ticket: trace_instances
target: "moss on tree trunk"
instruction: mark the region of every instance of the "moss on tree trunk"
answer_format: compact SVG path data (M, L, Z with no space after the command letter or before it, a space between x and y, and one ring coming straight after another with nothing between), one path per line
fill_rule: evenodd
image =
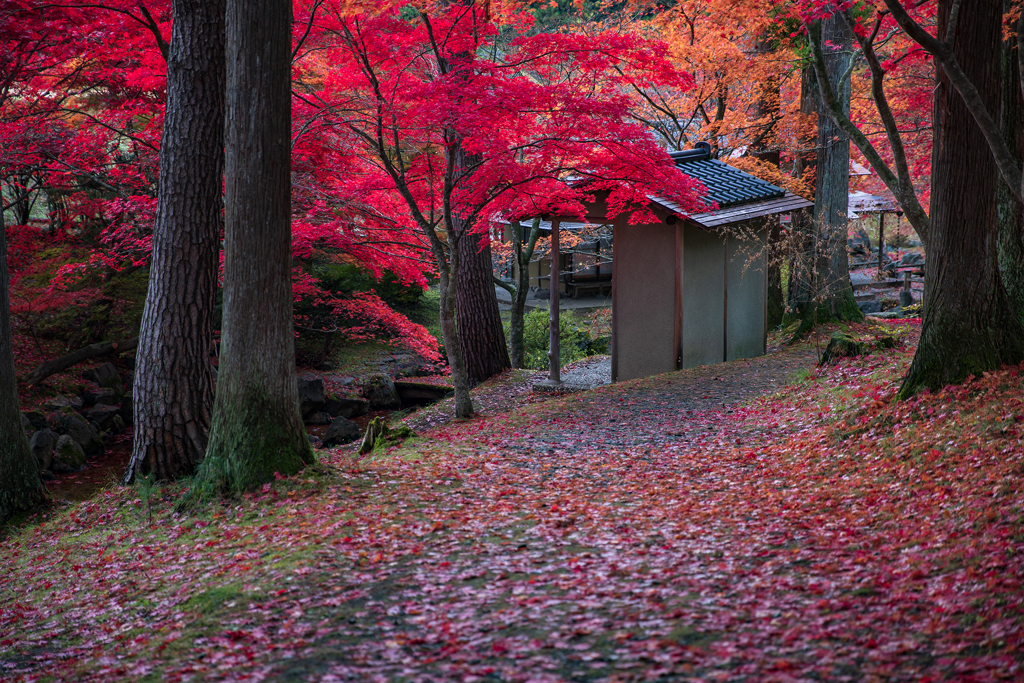
M287 0L229 1L227 11L227 85L226 118L224 303L221 362L207 453L192 489L200 494L249 490L274 479L275 473L292 474L314 458L301 420L295 367L291 277L290 89L291 3Z
M278 393L265 389L250 377L244 387L238 387L236 391L219 389L214 421L206 457L199 469L195 488L204 496L225 492L249 491L275 479L275 475L292 475L314 461L312 450L298 414L297 397L295 405L283 404Z

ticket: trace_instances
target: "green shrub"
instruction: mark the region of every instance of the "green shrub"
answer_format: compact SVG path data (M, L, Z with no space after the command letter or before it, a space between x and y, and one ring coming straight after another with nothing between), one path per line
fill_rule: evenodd
M542 309L534 309L524 315L524 351L526 367L533 369L544 369L548 367L549 329L549 312ZM560 364L564 365L588 356L592 343L585 331L577 325L577 321L571 316L564 313L559 316L560 350Z

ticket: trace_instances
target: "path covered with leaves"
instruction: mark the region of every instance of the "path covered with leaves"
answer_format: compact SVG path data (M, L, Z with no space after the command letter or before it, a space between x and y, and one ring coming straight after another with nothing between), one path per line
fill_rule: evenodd
M1023 368L1011 368L897 405L891 400L913 348L905 347L842 363L781 388L797 369L810 367L814 354L795 350L533 402L504 413L443 425L386 456L360 461L343 449L324 454L325 466L196 515L173 512L178 489L115 491L27 526L0 546L9 568L0 579L0 673L14 680L621 681L1018 680L1024 675L1024 389Z

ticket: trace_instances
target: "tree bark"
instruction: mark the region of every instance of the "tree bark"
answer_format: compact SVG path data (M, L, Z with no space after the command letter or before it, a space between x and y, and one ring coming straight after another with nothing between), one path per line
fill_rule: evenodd
M812 282L814 243L814 233L811 220L807 216L807 211L798 211L793 217L789 238L787 303L791 312L796 312L812 298ZM817 173L816 135L807 134L800 137L800 148L794 156L793 177L803 178L808 171ZM817 113L816 78L813 68L808 66L802 70L801 81L800 114L808 117Z
M14 363L9 291L9 281L6 232L0 224L0 525L5 524L14 513L30 510L48 499L35 458L32 453L22 425Z
M512 224L513 255L516 260L516 282L514 286L496 280L497 284L504 287L512 296L509 342L512 368L525 368L525 353L524 330L525 302L529 292L529 264L532 259L540 233L540 217L533 219L525 245L522 238L523 226L518 221Z
M206 449L215 392L210 357L214 341L214 315L222 210L225 66L225 0L173 0L174 23L168 62L167 106L160 155L160 184L148 291L140 331L134 387L134 440L132 457L124 478L125 485L146 474L158 480L171 480L193 474Z
M452 202L452 196L455 189L454 179L460 170L466 168L465 152L460 142L456 142L445 150L445 177L442 202L445 225L448 241L447 268L440 268L440 298L442 335L448 357L454 388L454 413L456 418L469 418L474 412L470 391L471 386L465 356L463 352L457 326L458 283L463 265L463 256L467 250L462 244L467 241L473 241L471 236L466 234L467 223L457 218ZM438 254L435 247L435 255L441 264L444 254ZM458 135L453 133L452 138L457 139Z
M999 258L1000 272L1013 309L1019 319L1024 323L1024 206L1002 179L1000 180L997 198L997 211L999 230ZM1024 96L1022 92L1018 41L1012 37L1003 42L1002 53L1002 89L1000 123L1007 146L1014 156L1018 167L1024 159ZM1003 1L1005 12L1010 10L1010 0Z
M460 241L461 265L457 283L457 325L459 341L466 364L468 381L471 385L475 385L510 368L511 364L495 292L492 257L489 239L486 235L464 234ZM487 238L484 247L480 248L481 238Z
M220 365L209 443L195 486L200 494L249 490L274 479L276 474L292 475L314 459L300 414L294 356L291 272L290 190L291 114L291 0L230 0L227 5L227 57L224 303Z
M804 300L798 301L798 309L803 319L801 329L807 329L814 323L831 320L862 320L863 316L855 301L849 276L847 245L847 219L849 180L850 143L846 134L827 112L825 102L818 102L818 135L814 214L816 237L813 241L813 252L806 255L814 261L810 268L811 287L806 291ZM832 48L824 56L825 74L847 117L850 105L850 66L852 58L852 31L837 10L821 22L821 43Z
M1006 364L1016 364L1024 360L1024 329L1012 310L998 268L996 202L998 171L983 135L966 105L941 69L935 94L931 208L932 234L926 246L926 303L919 346L899 394L904 398L925 387L936 390ZM961 8L954 49L955 57L991 112L999 104L1000 91L1001 0L966 0ZM939 35L943 35L949 19L951 0L939 1Z
M781 157L777 137L774 133L775 121L780 115L780 78L775 75L771 75L759 85L759 96L755 106L755 115L761 123L751 150L752 157L779 168ZM776 223L770 228L766 255L767 271L767 324L769 328L774 328L782 323L785 313L785 299L781 283L781 268L783 260L781 252L781 227ZM755 50L760 58L771 52L771 40L764 36L760 36L755 44Z

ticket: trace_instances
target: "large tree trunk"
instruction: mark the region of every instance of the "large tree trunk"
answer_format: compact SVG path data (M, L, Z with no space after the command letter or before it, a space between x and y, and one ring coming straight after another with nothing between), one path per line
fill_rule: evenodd
M469 384L475 385L511 367L509 355L495 292L491 248L488 238L481 250L480 241L486 235L468 234L463 234L459 242L461 261L457 284L457 326L459 341L465 361Z
M813 244L811 283L806 300L799 301L799 309L804 321L802 327L807 328L810 323L828 320L861 320L863 316L856 304L849 276L847 245L847 222L850 146L848 137L827 113L823 104L818 105L818 154L816 170L814 219L816 234ZM830 47L825 54L825 70L834 91L848 116L850 104L850 83L848 69L852 56L852 32L840 14L836 12L821 22L822 44Z
M46 492L41 479L38 465L32 453L22 425L14 363L10 307L6 233L0 220L0 525L4 524L16 512L29 510L46 500Z
M751 146L751 153L754 158L779 168L781 156L775 129L775 122L780 112L780 78L776 75L770 75L758 86L760 90L755 107L755 115L760 121L754 141ZM781 268L784 258L780 226L776 223L770 228L766 258L767 268L767 288L766 292L767 324L769 328L774 328L782 323L785 313L785 301L781 280ZM755 45L755 52L762 57L771 52L771 40L761 35Z
M294 352L291 274L290 187L291 102L290 98L291 0L229 0L227 7L226 187L224 305L220 364L209 444L196 484L200 491L247 491L274 479L276 473L292 475L314 459L299 411Z
M173 31L169 55L167 104L160 157L160 183L149 284L140 332L134 387L134 445L124 484L146 474L158 480L171 480L194 473L206 450L215 388L211 365L222 207L225 67L224 0L173 0Z
M788 249L788 282L786 296L788 308L793 314L806 307L812 296L815 237L812 222L805 211L801 210L793 215L793 221L789 230ZM805 134L800 137L800 148L794 156L793 176L799 179L805 178L808 173L816 174L817 154L816 149L817 141L816 134ZM800 113L808 118L818 113L815 71L810 65L802 69L801 78Z
M932 166L931 235L927 243L926 302L920 341L910 369L899 393L903 398L925 387L933 389L964 381L965 377L1024 360L1024 329L1013 312L999 273L997 254L996 196L998 172L985 139L960 97L940 69L935 98ZM955 47L956 57L991 112L998 105L1000 93L1001 0L967 0L960 11ZM938 35L944 35L950 9L950 0L940 1Z
M1000 178L998 193L999 255L1000 272L1012 306L1018 318L1024 322L1024 207ZM1024 95L1021 91L1020 64L1017 53L1019 46L1014 36L1003 42L1002 57L1002 91L1000 125L1005 139L1019 166L1024 158ZM1009 12L1010 0L1004 0L1004 7Z

